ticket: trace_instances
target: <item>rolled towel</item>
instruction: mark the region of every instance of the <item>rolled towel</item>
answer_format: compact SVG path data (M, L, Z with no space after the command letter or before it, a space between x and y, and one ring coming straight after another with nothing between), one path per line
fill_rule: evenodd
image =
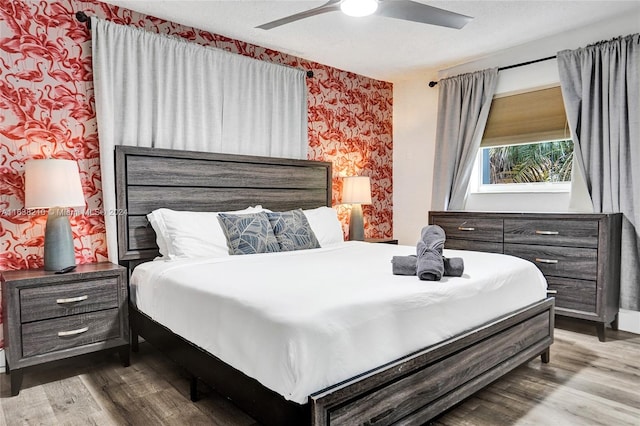
M417 257L414 255L410 255L408 256L393 256L391 261L392 265L392 270L394 275L409 275L416 276L416 269Z
M393 274L396 275L416 275L417 261L417 256L413 255L407 256L393 256L392 261L391 259ZM464 271L464 263L463 258L449 258L443 257L444 271L443 276L448 276L459 277L463 275Z
M450 276L459 277L463 275L464 271L464 263L463 258L459 258L457 257L453 258L449 258L443 257L444 267L444 276Z
M416 273L420 280L439 281L444 273L444 264L442 254L445 241L445 233L443 229L436 225L430 225L423 228L421 232L421 238L417 243L417 260Z

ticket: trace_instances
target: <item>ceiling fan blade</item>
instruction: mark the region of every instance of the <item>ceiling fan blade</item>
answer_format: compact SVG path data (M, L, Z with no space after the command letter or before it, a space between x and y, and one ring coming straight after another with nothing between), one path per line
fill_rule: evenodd
M474 18L453 12L409 0L388 0L379 2L379 6L376 15L399 19L428 24L460 29Z
M316 15L322 14L333 11L340 10L339 4L342 0L329 0L328 2L318 7L302 12L295 14L276 20L258 26L254 28L258 28L267 30L283 25Z

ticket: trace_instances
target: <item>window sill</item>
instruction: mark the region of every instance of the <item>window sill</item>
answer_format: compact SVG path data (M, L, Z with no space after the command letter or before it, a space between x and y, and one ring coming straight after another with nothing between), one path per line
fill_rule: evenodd
M542 184L505 184L483 185L475 190L471 190L470 193L475 195L480 194L500 194L545 193L571 193L571 183L549 184L544 183Z

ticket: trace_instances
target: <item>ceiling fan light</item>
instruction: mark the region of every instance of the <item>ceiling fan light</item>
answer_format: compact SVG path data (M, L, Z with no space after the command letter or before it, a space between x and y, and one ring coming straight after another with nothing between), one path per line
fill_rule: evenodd
M360 17L367 16L373 14L377 10L378 4L377 0L344 0L340 5L342 12L349 16L356 17Z

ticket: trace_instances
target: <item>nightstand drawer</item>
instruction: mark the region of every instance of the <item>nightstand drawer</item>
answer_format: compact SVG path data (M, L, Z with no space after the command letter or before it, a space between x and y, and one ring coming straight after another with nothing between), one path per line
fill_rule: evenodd
M28 288L20 290L20 311L22 323L100 310L117 307L119 286L118 277L107 278Z
M579 280L555 277L547 277L548 289L556 291L556 294L550 294L556 299L556 307L595 313L597 296L596 291L596 281Z
M504 253L526 259L534 263L547 276L551 276L580 279L589 280L596 280L597 276L597 249L588 249L567 247L544 246L517 244L504 244Z
M446 218L440 217L435 217L432 223L443 228L447 239L459 239L481 241L497 242L502 243L503 239L503 219L460 218L450 217Z
M566 220L536 219L504 219L504 243L511 243L535 244L574 247L598 248L598 222L586 220Z
M111 339L121 336L119 311L117 308L107 310L64 317L56 319L34 322L23 325L22 330L22 356L27 357L56 351Z

